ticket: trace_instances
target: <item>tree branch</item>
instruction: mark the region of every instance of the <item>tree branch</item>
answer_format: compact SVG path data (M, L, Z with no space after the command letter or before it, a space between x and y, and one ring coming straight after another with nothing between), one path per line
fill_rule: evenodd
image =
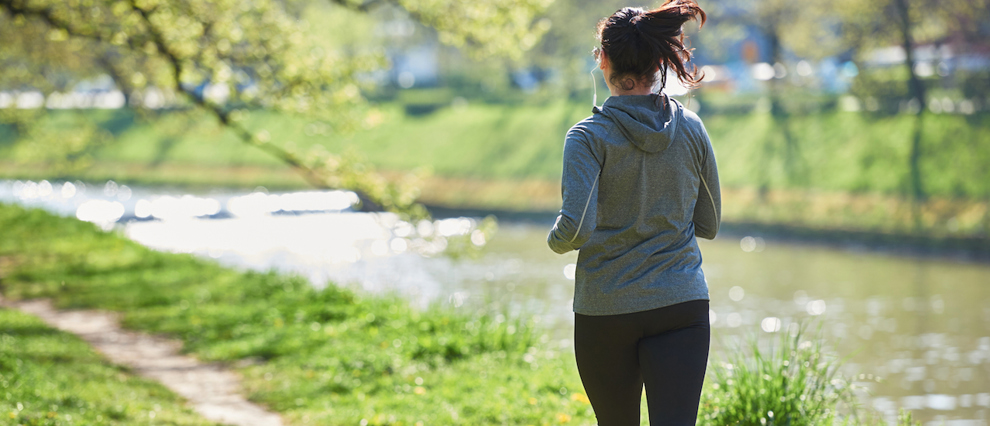
M349 9L361 12L368 12L374 7L380 4L384 3L384 0L369 0L361 2L350 2L346 0L330 0L331 3L339 5ZM393 3L398 4L394 2L394 0Z
M147 36L154 45L163 59L169 64L173 75L172 82L175 91L182 94L195 105L211 113L224 126L232 131L243 142L261 149L279 160L300 174L309 185L321 189L335 189L328 184L328 176L319 170L309 166L294 153L268 141L260 140L247 129L233 120L229 112L199 96L192 91L183 87L181 77L185 69L183 60L171 47L165 39L162 32L152 23L151 17L155 10L146 10L137 5L136 0L129 0L130 8L141 17ZM0 10L5 10L14 15L23 15L39 18L49 27L66 31L70 36L94 41L104 45L114 45L107 37L99 32L83 30L56 16L50 8L31 8L16 0L0 0ZM383 211L382 205L358 188L348 188L356 192L361 202L363 211ZM126 47L131 51L144 54L143 46L134 45L136 37L132 36L127 39ZM104 57L98 63L110 73L116 76L115 80L122 78ZM358 10L369 8L380 0L373 0L357 5ZM349 7L356 7L343 0L331 0Z
M209 111L225 126L229 128L244 142L258 147L279 159L301 174L306 181L315 187L323 189L330 189L325 180L321 178L317 172L304 164L292 153L276 145L257 139L246 129L231 120L229 114L217 106L210 103L186 89L181 85L182 62L166 43L162 35L154 26L150 19L150 12L139 7L134 0L130 0L131 8L140 15L152 39L160 53L165 57L172 67L174 87L176 91L182 93L196 105Z
M311 185L320 189L335 189L328 185L326 176L321 175L318 171L306 165L293 153L279 146L266 141L260 140L243 127L233 121L228 112L183 88L181 82L182 62L178 56L169 48L162 35L154 26L150 19L150 13L139 7L134 0L130 0L131 8L141 16L157 48L172 66L175 90L184 94L196 105L209 111L225 126L232 130L243 142L257 147L269 153L294 169ZM361 201L363 210L382 210L381 206L357 188L352 188Z

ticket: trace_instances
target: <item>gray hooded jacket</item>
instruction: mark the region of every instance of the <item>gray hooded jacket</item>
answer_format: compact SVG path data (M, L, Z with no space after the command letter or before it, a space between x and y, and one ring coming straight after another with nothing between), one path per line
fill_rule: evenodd
M562 183L563 206L548 239L549 247L559 254L580 249L575 278L574 312L585 315L615 315L643 311L693 300L709 299L707 284L701 268L702 258L695 236L712 239L718 231L721 207L717 167L708 135L699 117L675 100L654 95L609 96L601 109L595 108L592 116L573 126L565 137Z

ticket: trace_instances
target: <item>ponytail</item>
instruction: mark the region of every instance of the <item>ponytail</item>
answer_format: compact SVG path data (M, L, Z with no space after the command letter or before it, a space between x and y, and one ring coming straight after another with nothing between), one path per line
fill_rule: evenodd
M657 9L646 11L640 8L622 8L598 24L598 38L601 42L601 50L608 58L613 68L610 83L625 90L630 90L642 82L651 86L657 83L657 74L659 70L661 87L666 85L668 69L674 71L681 83L690 88L698 87L704 75L698 71L696 66L688 64L692 57L691 49L685 47L685 36L681 28L688 20L697 20L702 27L706 20L706 14L694 0L668 0Z

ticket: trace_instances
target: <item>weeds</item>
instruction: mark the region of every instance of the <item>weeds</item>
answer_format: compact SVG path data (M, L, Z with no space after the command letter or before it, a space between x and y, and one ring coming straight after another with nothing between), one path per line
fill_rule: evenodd
M795 327L793 333L780 332L776 338L768 342L767 350L761 350L759 341L755 338L737 348L728 348L724 360L711 362L709 384L699 415L699 423L706 425L770 426L775 425L803 426L808 425L831 425L838 415L837 411L842 404L852 405L854 396L851 387L838 373L838 362L824 350L821 335L807 339L804 327Z

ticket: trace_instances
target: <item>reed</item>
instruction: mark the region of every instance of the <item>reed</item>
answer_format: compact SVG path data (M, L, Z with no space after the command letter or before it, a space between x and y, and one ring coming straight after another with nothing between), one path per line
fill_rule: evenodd
M826 350L821 333L809 337L805 326L796 326L778 333L775 337L761 341L755 337L728 347L721 359L714 359L709 368L708 385L700 408L699 424L717 426L735 425L744 426L770 426L777 425L798 426L831 425L843 416L850 416L849 422L855 414L853 386L839 374L840 361Z

